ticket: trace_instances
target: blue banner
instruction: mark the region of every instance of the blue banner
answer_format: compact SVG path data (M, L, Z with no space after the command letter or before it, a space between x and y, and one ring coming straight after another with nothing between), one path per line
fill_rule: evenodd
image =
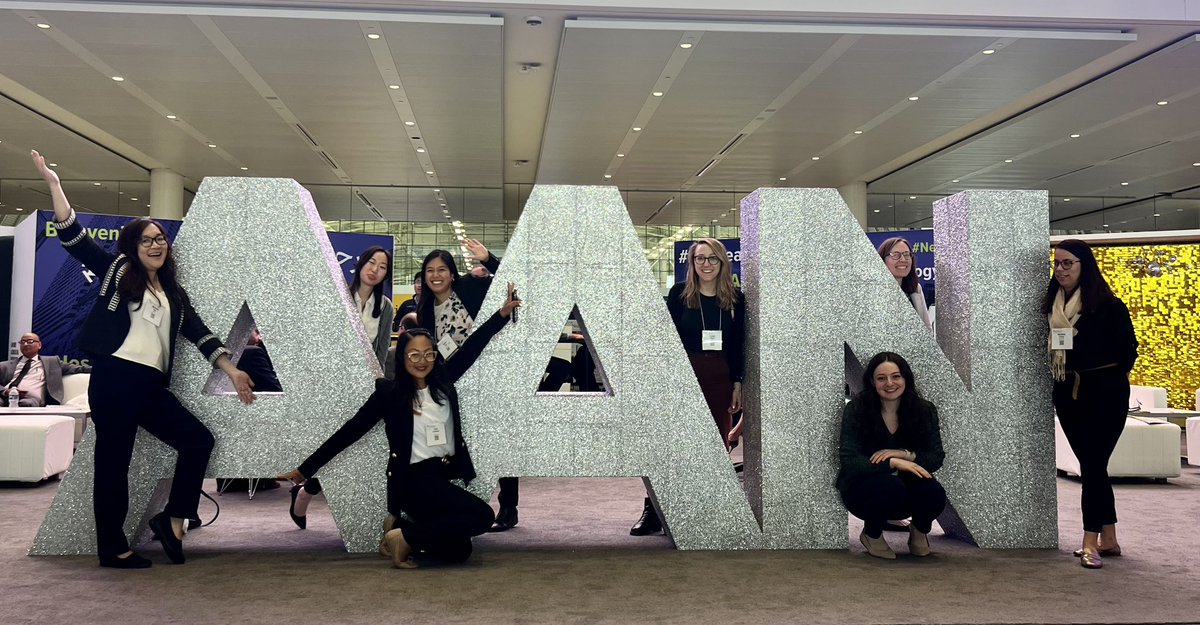
M38 211L35 247L32 328L41 338L43 354L60 356L66 363L87 364L89 359L78 347L78 333L97 296L102 276L98 277L67 253L57 240L57 231L53 225L53 214L49 211ZM352 279L354 266L360 253L370 247L378 245L388 250L393 250L393 238L389 235L329 232L329 238L347 283ZM115 253L117 240L121 228L135 218L126 216L87 214L77 214L78 221L100 246ZM183 221L160 220L170 241L174 240ZM389 282L384 284L384 293L390 297L393 285ZM223 337L228 328L211 328Z

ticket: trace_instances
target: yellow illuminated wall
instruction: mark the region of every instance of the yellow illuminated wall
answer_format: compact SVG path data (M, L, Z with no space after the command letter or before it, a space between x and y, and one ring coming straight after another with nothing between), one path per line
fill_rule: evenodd
M1167 388L1170 408L1191 410L1195 408L1195 392L1200 386L1200 312L1197 299L1200 294L1200 244L1155 245L1094 247L1094 251L1101 271L1116 295L1126 303L1130 311L1139 344L1139 357L1130 377L1133 384ZM1137 271L1129 265L1139 258L1154 259L1157 251L1162 253L1160 260L1176 257L1175 269L1165 272L1159 277L1137 277Z

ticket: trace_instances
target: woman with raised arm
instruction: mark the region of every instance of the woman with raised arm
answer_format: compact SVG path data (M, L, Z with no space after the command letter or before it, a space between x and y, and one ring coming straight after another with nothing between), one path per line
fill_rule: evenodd
M368 339L382 369L387 372L386 362L391 340L391 332L394 310L391 300L383 294L383 287L391 279L392 259L391 252L380 246L371 246L360 255L355 265L354 276L349 286L351 297L360 316ZM307 522L307 508L313 496L323 491L318 477L313 477L302 484L292 485L289 514L294 523L301 529L305 529Z
M443 360L429 331L417 327L401 335L396 358L403 363L393 380L379 379L374 392L360 410L295 470L280 477L300 483L383 420L390 450L387 468L387 507L397 527L386 532L381 552L390 557L395 568L414 568L413 554L450 562L464 562L472 551L471 538L487 531L495 518L488 504L449 481L459 478L468 484L476 475L462 432L458 397L453 384L471 367L489 340L502 329L519 302L513 299L511 282L505 304L465 339L451 359Z
M1080 464L1082 521L1084 533L1081 548L1073 553L1084 568L1097 569L1103 567L1102 556L1121 556L1121 548L1117 540L1115 500L1107 470L1110 458L1124 430L1130 391L1129 375L1138 355L1138 344L1128 309L1113 293L1100 271L1091 247L1081 240L1063 240L1054 249L1053 274L1049 281L1042 308L1049 321L1048 351L1053 381L1052 399L1059 424Z
M892 352L881 352L869 361L863 375L863 389L844 407L839 452L841 467L835 484L849 512L865 522L859 539L872 557L894 560L896 556L882 535L887 519L901 519L911 516L908 544L910 553L918 557L931 555L928 537L933 522L944 510L946 499L944 490L932 474L942 467L945 456L941 440L937 408L918 394L912 369L904 358Z
M170 561L181 565L185 560L182 545L184 521L198 518L197 505L214 440L210 431L178 401L168 388L175 353L176 337L180 334L195 344L212 365L229 376L241 402L254 402L251 379L233 365L222 342L205 326L177 278L172 248L160 223L141 217L122 227L115 255L101 248L79 224L63 190L57 173L48 167L43 156L34 151L30 154L39 172L50 188L58 237L65 249L101 279L98 297L80 332L80 347L91 356L93 369L88 392L95 433L94 500L99 565L116 568L147 568L152 562L132 551L122 528L128 511L128 473L138 426L179 452L166 508L149 521Z

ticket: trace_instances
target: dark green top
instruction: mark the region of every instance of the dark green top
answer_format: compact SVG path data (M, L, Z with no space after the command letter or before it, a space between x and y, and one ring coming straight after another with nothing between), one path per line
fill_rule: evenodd
M887 432L886 427L881 427L875 435L864 441L860 425L866 418L883 419L881 414L870 415L863 401L859 397L844 406L839 452L840 458L840 468L835 487L842 491L858 477L892 472L888 462L872 464L869 458L876 452L883 449L906 449L916 454L915 462L931 473L941 468L945 458L940 433L937 409L932 403L921 401L920 408L922 412L921 419L928 424L927 432L905 432L902 427L893 434Z

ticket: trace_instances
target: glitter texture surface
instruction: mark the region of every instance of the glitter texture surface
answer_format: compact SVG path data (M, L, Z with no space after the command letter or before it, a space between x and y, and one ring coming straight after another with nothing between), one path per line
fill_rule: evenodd
M213 368L190 343L180 337L171 387L176 395L213 433L217 442L208 469L208 477L272 476L293 469L362 405L382 373L351 301L330 243L308 192L288 179L206 178L174 244L181 280L201 317L218 336L228 335L227 345L237 358L246 342L252 322L256 322L269 349L284 393L261 394L252 406L243 406L231 392L228 377ZM372 552L378 543L385 502L386 439L380 426L329 464L321 475L331 511L349 551ZM94 428L89 429L37 535L31 553L41 555L95 553L92 483ZM125 528L127 535L147 540L146 521L163 506L176 453L140 430L129 474L130 506Z
M479 477L471 488L485 498L501 476L644 476L678 549L731 549L759 547L758 527L725 451L618 191L611 187L539 186L533 190L508 247L494 285L515 282L525 302L519 323L500 332L458 386L461 397L463 427ZM611 395L535 394L547 361L573 305L577 306L611 386ZM489 314L503 303L503 287L491 288L480 314Z
M938 332L945 354L922 324L837 192L830 189L761 189L742 201L743 282L747 297L746 482L753 509L762 521L764 548L846 548L847 514L834 487L847 345L862 362L881 351L896 351L911 361L919 390L939 407L947 460L938 477L946 488L953 507L939 520L946 530L988 547L1054 547L1057 542L1052 423L1044 350L1045 323L1037 303L1045 283L1048 210L1044 192L970 192L939 202L935 214Z

